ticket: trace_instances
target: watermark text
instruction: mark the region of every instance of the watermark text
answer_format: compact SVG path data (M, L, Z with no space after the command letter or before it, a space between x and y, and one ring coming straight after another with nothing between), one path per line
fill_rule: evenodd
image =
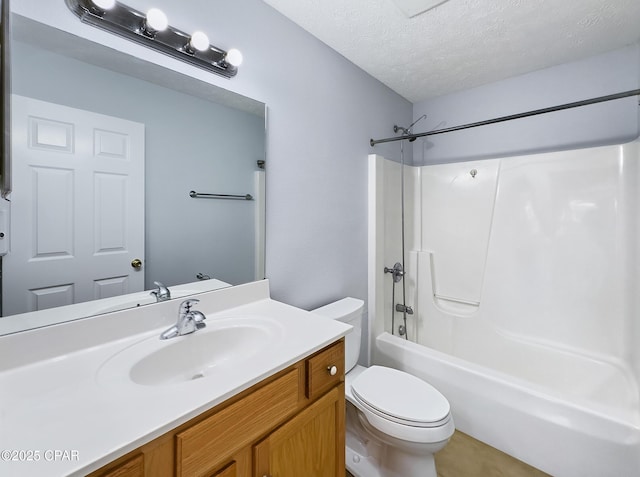
M41 461L50 462L78 461L80 460L79 451L74 449L46 449L42 450L38 449L26 449L22 450L14 449L5 449L0 451L0 461L7 462L37 462Z

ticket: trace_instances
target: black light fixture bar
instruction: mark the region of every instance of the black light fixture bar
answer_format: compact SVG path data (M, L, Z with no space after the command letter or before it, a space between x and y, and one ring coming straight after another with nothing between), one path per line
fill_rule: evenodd
M231 78L237 74L237 67L226 61L227 52L211 45L204 51L196 50L189 47L191 35L170 26L163 30L155 32L146 28L146 15L119 2L107 10L103 10L98 7L90 0L65 0L69 9L80 18L82 22L123 37L193 65L227 78Z

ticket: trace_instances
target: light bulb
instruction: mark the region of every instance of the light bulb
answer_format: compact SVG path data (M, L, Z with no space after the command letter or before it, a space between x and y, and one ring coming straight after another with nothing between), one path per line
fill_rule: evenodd
M204 51L208 50L210 45L208 36L204 33L200 31L196 31L191 35L189 43L189 48L192 50Z
M93 4L101 10L105 11L110 9L114 7L116 2L115 0L91 0Z
M225 58L225 62L235 67L237 67L242 63L243 59L242 53L237 49L233 48L226 53Z
M168 21L167 17L164 12L159 9L155 8L151 8L146 12L145 29L151 32L159 32L165 30L168 26Z

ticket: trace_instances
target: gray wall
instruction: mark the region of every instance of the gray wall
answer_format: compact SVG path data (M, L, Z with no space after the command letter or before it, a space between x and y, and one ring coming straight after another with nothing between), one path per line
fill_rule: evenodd
M270 279L273 298L305 308L311 308L348 295L367 299L367 155L374 150L369 145L369 138L391 136L393 123L404 124L411 121L412 105L259 0L213 2L205 0L170 1L127 0L127 4L143 12L153 5L165 10L172 25L185 31L201 29L208 33L212 43L224 48L237 47L243 52L245 60L237 77L227 81L81 23L68 11L62 1L38 0L23 0L11 3L13 10L20 14L148 59L214 84L265 102L268 106L266 210L266 275ZM375 148L375 152L391 156L398 154L398 144Z
M198 271L235 285L254 280L254 202L191 199L187 194L191 189L203 192L253 194L256 161L265 157L264 118L213 103L21 43L13 42L12 93L138 122L145 124L145 288L150 289L156 279L168 286L195 281Z
M420 123L415 132L420 132L459 125L640 88L640 46L636 45L578 61L553 67L415 104L414 118L427 113L427 120ZM638 98L631 97L619 100L441 135L418 139L414 143L414 163L418 165L507 156L618 143L632 140L640 134Z

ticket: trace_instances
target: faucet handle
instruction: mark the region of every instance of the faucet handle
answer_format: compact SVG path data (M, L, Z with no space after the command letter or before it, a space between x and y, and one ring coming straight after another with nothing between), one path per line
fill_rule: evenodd
M199 299L191 298L190 299L184 300L180 305L180 313L183 314L189 313L193 305L194 305L200 301Z

